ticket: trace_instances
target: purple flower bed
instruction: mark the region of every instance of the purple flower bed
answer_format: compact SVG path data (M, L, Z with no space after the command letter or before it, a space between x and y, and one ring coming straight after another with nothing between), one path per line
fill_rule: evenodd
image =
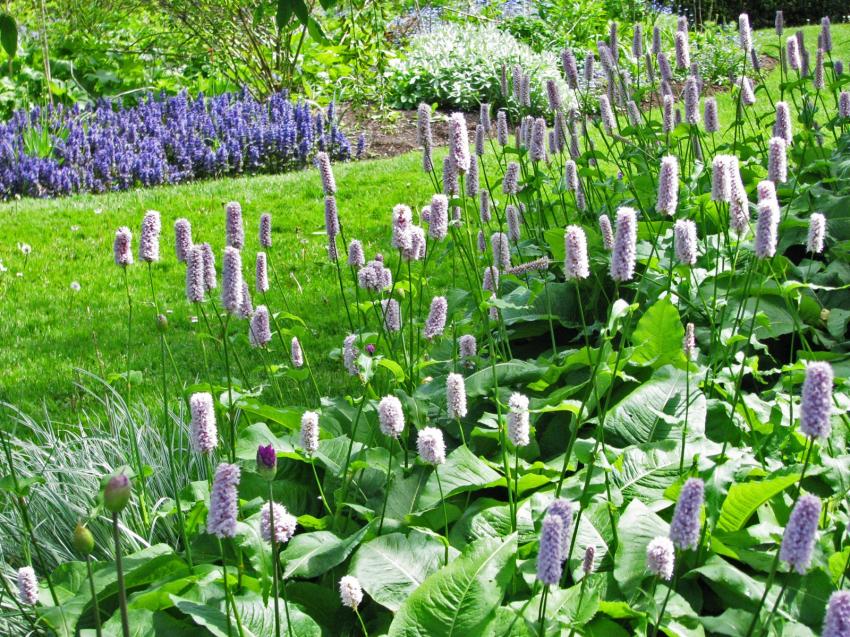
M277 93L261 103L244 91L207 98L201 94L194 99L185 92L171 97L149 95L142 103L127 109L105 99L91 107L59 107L16 112L8 122L0 125L0 197L22 196L47 197L82 192L103 192L231 175L284 172L305 166L317 150L325 150L336 160L352 158L352 146L336 122L333 103L325 110L313 109L306 103L292 101L286 93ZM358 155L365 142L361 136L354 154Z

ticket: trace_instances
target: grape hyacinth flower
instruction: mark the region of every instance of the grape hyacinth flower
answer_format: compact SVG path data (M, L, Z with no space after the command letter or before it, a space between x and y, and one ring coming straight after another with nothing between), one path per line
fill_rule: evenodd
M778 236L778 228L779 216L775 204L771 201L765 201L758 203L758 212L754 245L754 252L759 259L766 259L775 256Z
M775 183L783 183L787 181L787 165L786 142L782 137L772 137L769 141L768 166L768 179Z
M824 619L822 637L845 637L850 634L850 591L844 590L840 590L832 593L829 599L826 614Z
M429 236L433 239L439 241L445 238L448 232L448 200L446 196L441 194L435 194L432 198L428 220L429 226Z
M635 210L629 207L622 207L617 210L616 229L610 267L610 273L613 280L621 282L630 280L634 275L635 268L637 233L637 220Z
M405 422L401 403L398 398L392 395L387 395L380 400L378 407L378 412L380 429L383 434L397 439L404 429Z
M142 222L139 245L139 260L149 263L159 261L159 237L161 230L161 223L159 211L150 210L145 215Z
M132 233L128 227L124 226L119 228L116 232L114 240L113 249L115 263L120 266L125 267L133 264L132 241Z
M805 380L802 388L800 410L800 431L808 436L824 438L829 435L831 427L830 421L833 384L833 370L829 363L822 361L809 362L806 368Z
M675 549L673 543L669 538L662 536L658 536L648 543L646 551L647 568L651 573L668 582L672 578L675 562Z
M262 248L269 248L272 246L271 225L271 213L264 213L260 215L259 230L259 242Z
M241 475L241 471L238 465L222 463L217 468L212 487L207 524L207 533L215 535L220 539L231 538L235 536L237 524L238 508L238 498L237 489Z
M218 445L218 437L213 399L212 395L206 392L199 392L191 395L189 401L191 417L190 428L190 440L193 451L200 454L211 454Z
M575 225L569 225L565 230L564 240L565 242L565 252L564 273L567 280L588 278L590 272L589 267L586 236L582 227Z
M244 230L241 207L238 202L233 201L226 204L225 208L226 224L225 222L226 238L226 245L242 250L244 243Z
M335 195L337 190L334 176L329 155L325 152L322 151L317 153L316 157L316 161L319 171L324 194L327 196Z
M435 296L432 300L422 335L428 340L432 340L443 333L447 317L447 301L445 297L439 296Z
M256 256L255 275L255 285L257 292L264 293L268 292L270 288L269 281L267 263L267 255L263 252L258 252Z
M304 412L301 419L300 438L302 450L309 456L314 455L318 449L319 443L319 413L310 410Z
M776 102L776 118L773 130L773 136L781 138L785 141L787 145L791 144L793 140L792 128L789 108L787 102Z
M344 339L343 348L343 360L344 366L350 375L358 375L359 371L357 361L358 357L360 353L355 344L356 340L356 335L349 335Z
M695 325L689 322L686 326L685 333L683 340L683 350L687 360L692 361L696 360L698 352L695 335Z
M457 170L464 174L468 172L470 167L470 153L468 135L465 117L463 113L453 113L449 119L449 129L450 153Z
M567 549L563 546L564 524L562 517L557 515L547 514L544 518L541 529L539 550L537 564L537 577L544 585L557 585L560 581L563 569L563 555Z
M801 69L801 56L797 38L793 36L787 38L786 43L786 56L788 64L791 69L799 72Z
M190 222L184 218L179 218L174 222L175 242L175 252L177 260L181 262L186 262L192 247L192 231Z
M508 401L509 411L507 415L508 431L508 437L515 446L520 447L527 446L530 442L530 431L529 400L526 396L517 392L513 392Z
M504 194L509 195L516 195L518 191L519 165L517 162L508 162L503 179L502 189Z
M813 254L819 254L823 252L826 226L826 220L823 214L815 212L811 214L808 231L807 242L807 251Z
M800 496L791 514L784 532L779 555L781 560L787 563L789 567L800 575L804 575L809 568L816 537L821 510L821 500L815 496L809 494L805 494Z
M690 266L695 265L697 260L697 228L695 223L690 220L678 220L674 225L674 250L676 257L680 264Z
M686 31L676 31L674 36L675 40L675 55L677 68L681 70L687 70L690 66L690 56L688 35Z
M446 457L446 451L444 439L442 431L435 427L426 427L418 431L417 440L417 452L423 462L433 465L437 465L445 463Z
M352 576L346 575L341 578L339 583L340 597L342 605L356 611L363 599L363 593L361 585L358 579Z
M290 345L290 356L292 364L295 368L301 368L304 364L303 352L299 341L297 337L293 336Z
M222 285L221 298L223 307L232 314L238 314L243 305L243 286L241 254L237 248L229 246L224 249L222 273Z
M688 549L696 549L699 543L700 529L700 515L704 497L704 484L702 480L697 478L691 478L686 481L681 490L670 527L670 538L676 548L683 550Z
M204 284L207 291L217 288L217 278L214 253L209 243L204 243L200 245L203 252L204 274Z
M205 295L204 250L199 246L192 246L186 260L186 292L187 300L191 303L198 303L204 301Z
M496 232L491 235L490 241L494 265L502 269L506 269L510 267L510 257L508 236L503 233Z
M269 311L265 305L259 305L251 317L249 333L249 342L254 347L264 347L270 342L272 337L271 332Z
M283 505L272 502L265 502L261 509L260 525L261 535L264 541L269 542L273 539L276 544L281 545L286 543L294 536L297 526L297 518L289 513Z
M462 375L455 373L451 373L447 376L446 383L447 411L449 419L457 419L464 418L467 414L467 403L465 383Z
M678 159L673 155L669 155L662 158L659 172L658 183L658 195L657 199L656 210L669 216L675 215L678 203L679 171Z

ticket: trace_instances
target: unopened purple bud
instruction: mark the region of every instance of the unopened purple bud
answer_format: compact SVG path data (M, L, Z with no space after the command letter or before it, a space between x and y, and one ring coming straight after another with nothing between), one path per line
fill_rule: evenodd
M318 449L319 443L319 414L314 411L305 411L301 419L301 427L300 432L301 446L307 455L311 456L315 454Z
M783 33L784 27L784 12L781 10L777 10L775 16L775 31L777 35L781 37Z
M676 548L681 549L696 549L699 543L701 525L700 520L701 510L704 498L704 484L702 480L697 478L691 478L686 481L681 490L670 527L670 538Z
M326 196L335 195L337 189L329 155L323 151L316 154L316 161L319 171L324 193Z
M190 431L190 440L193 451L200 454L209 454L218 446L218 437L213 399L211 394L203 392L191 394L189 402L191 416Z
M541 529L540 542L537 564L537 577L544 585L557 585L560 581L563 568L562 556L566 550L563 545L564 526L563 519L557 515L547 514L544 518Z
M329 238L335 238L339 233L340 229L338 216L336 199L332 196L325 196L325 225L326 233Z
M808 436L824 438L829 435L831 427L830 418L831 413L833 382L833 370L829 363L821 361L810 362L806 367L806 374L801 394L800 415L800 431Z
M604 214L599 216L598 221L604 249L607 251L613 250L614 242L613 232L611 222L608 216Z
M401 403L398 398L392 395L387 395L380 400L378 407L378 412L380 429L383 434L397 439L404 429L405 422Z
M771 201L764 201L757 204L758 212L754 245L754 249L756 256L760 259L766 259L775 256L778 236L778 226L779 216L775 204Z
M447 301L445 297L439 296L435 296L432 300L422 335L428 340L432 340L444 332L447 316Z
M139 246L139 260L147 262L155 262L159 260L159 237L161 230L160 214L156 211L150 210L145 215L142 222Z
M129 228L125 226L119 228L116 232L113 246L114 258L116 264L123 267L133 264L132 243L132 234Z
M669 538L660 536L653 539L647 546L646 552L647 564L647 569L653 574L668 582L672 577L675 564L675 547Z
M259 227L259 242L262 248L270 248L272 245L272 238L271 231L272 219L270 213L263 213L260 218Z
M490 104L486 103L481 103L479 109L479 124L484 133L489 133L491 129L490 110Z
M207 243L204 243L200 246L203 252L204 268L204 283L205 287L208 291L217 288L217 280L215 260L215 256L211 246Z
M792 142L793 138L790 114L787 102L776 102L776 119L773 130L773 136L782 138L789 146Z
M622 282L630 280L634 276L636 253L637 231L637 220L635 210L629 207L622 207L617 210L616 229L610 267L610 273L613 280Z
M657 199L656 210L669 216L675 215L678 203L679 173L679 167L677 158L671 154L662 158L658 181L658 195Z
M243 303L243 284L241 255L238 249L234 247L229 246L224 249L222 276L222 285L221 298L223 307L232 314L238 314Z
M678 261L683 265L693 266L697 260L697 231L696 224L690 220L677 220L674 226L674 250Z
M128 504L132 494L132 489L131 482L128 476L122 473L118 473L113 475L108 481L103 490L103 500L105 508L112 513L120 513Z
M826 220L823 214L815 212L811 214L809 225L807 240L807 251L813 254L820 254L824 249L824 243L826 227Z
M508 236L503 233L492 233L490 240L491 248L493 255L493 264L502 269L507 269L510 265L510 249Z
M690 66L690 56L688 35L686 31L677 31L674 36L675 40L675 55L677 68L681 70L687 70Z
M175 252L178 261L186 262L192 247L192 231L190 222L186 218L181 218L176 220L174 224L175 240Z
M588 277L590 272L588 260L586 235L582 227L575 225L569 225L565 230L564 241L565 239L565 255L564 272L566 280L577 279L583 279Z
M269 311L265 305L259 305L251 316L249 328L249 340L251 345L255 347L264 347L270 342L272 337L271 332Z
M198 303L203 301L205 297L204 260L204 250L199 246L193 246L190 250L186 262L186 292L187 300L191 303Z
M267 255L263 252L258 252L256 256L255 277L255 285L257 292L264 293L268 292L270 288L267 264Z
M780 548L780 559L788 564L791 569L802 575L806 573L810 565L818 527L821 510L821 500L813 495L805 494L800 496L790 516L785 530Z
M823 624L823 628L822 637L845 637L850 634L850 591L844 590L833 592L830 596L826 613Z
M464 174L469 171L470 163L470 155L468 135L465 117L463 113L453 113L449 119L449 131L450 153L453 159L454 164L460 172Z
M226 232L226 242L227 246L233 247L241 250L244 244L244 231L241 206L238 202L233 201L226 204L225 208L226 218L226 222L225 226Z

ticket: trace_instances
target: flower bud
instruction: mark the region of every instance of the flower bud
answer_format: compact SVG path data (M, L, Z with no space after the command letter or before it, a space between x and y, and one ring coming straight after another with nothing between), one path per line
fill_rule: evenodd
M89 529L80 522L78 522L75 528L72 539L72 545L77 552L84 556L88 556L93 552L95 544L94 538Z
M113 513L119 513L127 506L132 494L132 489L129 477L124 474L115 474L109 480L103 490L103 498L104 504L107 510Z
M261 478L269 482L275 480L277 469L277 455L273 444L265 446L259 445L256 456L256 469Z

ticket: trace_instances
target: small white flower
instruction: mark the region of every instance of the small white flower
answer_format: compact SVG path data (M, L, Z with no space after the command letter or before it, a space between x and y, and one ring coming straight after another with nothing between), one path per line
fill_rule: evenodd
M94 215L99 215L103 213L103 209L102 208L98 208L94 209Z
M72 281L70 285L71 290L75 292L79 292L81 290L81 286L79 282L77 281Z
M26 243L20 243L20 242L17 244L19 249L24 255L28 255L31 253L32 249L30 245Z

